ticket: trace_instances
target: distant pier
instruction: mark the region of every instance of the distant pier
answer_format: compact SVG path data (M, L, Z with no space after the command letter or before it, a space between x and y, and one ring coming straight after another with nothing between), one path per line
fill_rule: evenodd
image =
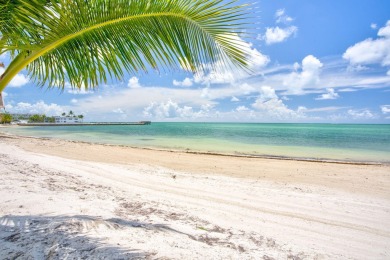
M100 122L80 123L20 123L16 125L23 126L98 126L117 125L150 125L151 123L151 121L142 121L138 122Z

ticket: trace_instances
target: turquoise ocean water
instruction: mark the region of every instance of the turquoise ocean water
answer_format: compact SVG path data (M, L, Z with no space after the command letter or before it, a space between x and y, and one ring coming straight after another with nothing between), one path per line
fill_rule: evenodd
M340 124L254 124L232 123L152 123L152 125L140 126L80 126L36 127L18 127L2 128L1 131L19 135L26 135L40 137L49 137L100 143L115 144L163 149L188 150L192 151L262 156L302 158L309 159L341 160L346 161L383 162L390 163L390 125L362 125Z

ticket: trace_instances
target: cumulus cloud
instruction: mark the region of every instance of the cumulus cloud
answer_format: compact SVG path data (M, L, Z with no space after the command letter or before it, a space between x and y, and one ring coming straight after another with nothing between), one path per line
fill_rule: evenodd
M366 109L362 109L356 110L351 109L347 111L347 114L350 116L354 119L375 119L377 116L370 111L371 110Z
M71 99L71 101L69 101L73 104L75 104L79 101L76 99Z
M381 108L382 113L385 114L390 114L390 105L382 105Z
M176 86L185 87L189 87L193 85L193 79L191 79L187 77L182 81L173 80L173 85Z
M348 48L344 54L343 53L343 58L349 61L352 66L365 65L375 64L379 64L383 66L390 66L390 20L386 22L386 26L379 29L378 34L378 38L376 39L369 38L363 41L359 42L352 46Z
M330 100L339 98L339 97L338 93L335 92L333 88L328 88L327 91L327 93L325 93L317 97L316 100Z
M148 106L144 109L143 114L147 117L152 117L161 119L166 118L189 118L194 116L194 112L192 107L188 106L181 106L177 103L172 101L173 100L168 100L170 101L157 103L153 102Z
M285 28L281 28L278 26L274 27L267 27L265 35L264 35L257 38L265 40L266 44L269 45L282 42L286 40L290 37L294 35L295 35L298 30L299 29L295 26L290 26Z
M136 77L131 77L128 82L128 87L133 88L141 88L141 85L139 83L139 79Z
M373 23L371 23L370 27L372 27L370 28L374 30L377 29L377 24Z
M283 84L287 89L287 93L292 94L302 94L304 88L311 88L316 86L319 82L320 69L323 65L317 58L312 55L307 55L302 61L301 70L295 71L288 75L283 82Z
M245 106L238 106L236 109L236 111L240 112L245 111L250 111L248 110L250 109Z
M378 36L380 36L388 38L390 37L390 20L388 20L385 27L380 28L378 32Z
M20 87L27 84L29 82L29 78L23 74L17 74L10 82L8 85L10 87ZM2 75L5 71L5 69L1 67L0 68L0 75Z
M242 83L244 84L240 84L238 87L240 94L244 95L248 95L249 94L257 91L257 89L251 85L247 83Z
M295 36L298 30L298 27L292 25L288 27L288 24L292 22L293 20L294 19L287 15L286 14L284 9L278 9L275 14L276 24L285 24L286 27L281 27L277 26L273 27L267 27L264 35L259 34L257 38L258 40L262 40L265 41L267 45L269 45L282 42L286 40L291 36Z
M6 105L7 110L13 113L22 113L39 114L54 115L59 115L65 111L68 110L63 107L55 103L47 104L43 101L39 101L34 104L24 102L20 102L15 105L11 105L11 104Z
M300 118L304 118L305 116L302 109L296 111L289 109L277 95L272 87L266 86L260 87L260 95L251 106L265 118L268 118L273 120L296 119Z

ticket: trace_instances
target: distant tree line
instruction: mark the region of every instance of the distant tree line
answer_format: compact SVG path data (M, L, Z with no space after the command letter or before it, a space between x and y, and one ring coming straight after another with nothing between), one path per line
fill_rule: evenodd
M53 116L47 116L44 114L22 115L16 114L15 119L16 120L28 120L29 123L55 123L55 117ZM7 113L4 113L0 114L0 124L8 124L12 122L13 118L12 114ZM62 116L66 117L77 118L83 120L84 116L82 115L76 115L71 111L70 110L68 114L62 112Z
M51 123L55 123L55 118L53 117L48 117L44 114L35 114L31 116L30 116L28 120L29 123L45 123L43 122Z

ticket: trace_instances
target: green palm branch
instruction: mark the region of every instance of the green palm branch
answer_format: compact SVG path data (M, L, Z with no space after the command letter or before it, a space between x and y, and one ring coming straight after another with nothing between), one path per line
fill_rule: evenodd
M75 88L92 88L109 78L122 79L125 71L133 73L150 69L184 69L194 72L216 68L216 63L233 64L245 68L247 67L247 54L239 38L245 26L244 20L248 10L244 5L236 5L235 0L228 2L221 0L50 0L3 0L0 6L0 54L7 52L11 54L12 61L0 78L0 93L17 73L26 68L30 76L39 86L58 87L63 89L67 81Z

